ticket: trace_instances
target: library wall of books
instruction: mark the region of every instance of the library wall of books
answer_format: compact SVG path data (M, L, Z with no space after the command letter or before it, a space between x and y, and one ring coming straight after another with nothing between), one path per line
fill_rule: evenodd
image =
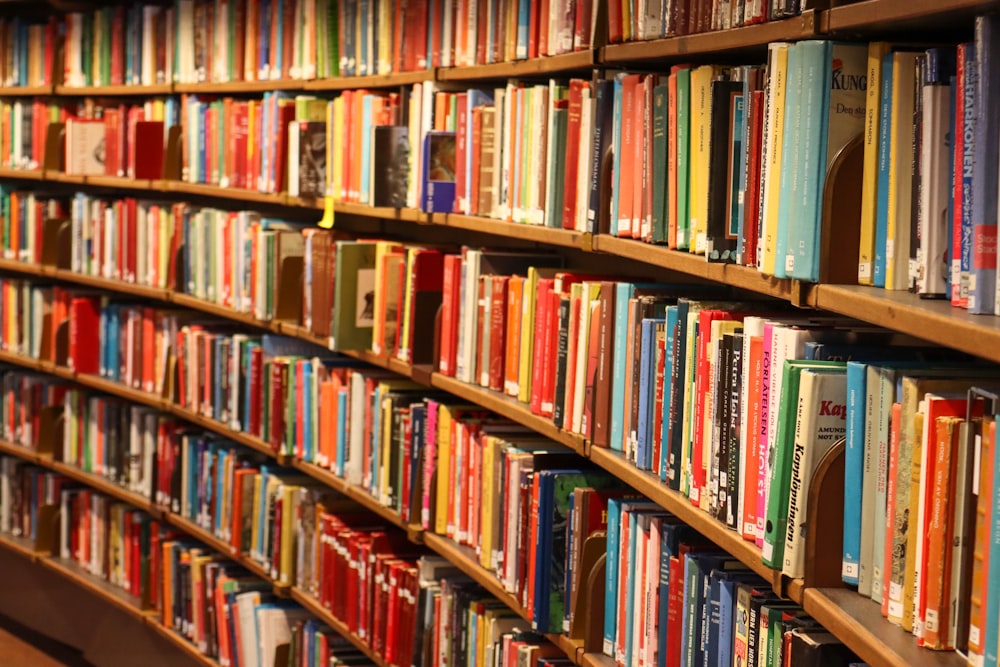
M1000 1L990 0L120 0L0 2L0 614L77 649L93 667L325 667L362 664L383 667L997 667L1000 647L1000 277L997 271L1000 154Z

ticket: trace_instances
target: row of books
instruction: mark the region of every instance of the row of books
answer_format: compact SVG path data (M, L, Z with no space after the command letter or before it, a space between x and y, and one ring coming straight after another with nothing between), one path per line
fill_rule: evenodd
M640 498L604 498L607 515L608 558L607 563L603 651L619 665L677 665L692 664L745 665L778 667L804 665L862 665L855 655L795 604L777 597L762 579L651 502Z
M994 15L976 18L974 41L926 50L885 42L875 42L869 47L867 107L864 142L864 170L858 283L919 293L922 297L949 299L953 305L979 314L1000 312L995 304L995 254L989 250L996 225L996 201L997 161L984 149L1000 132L989 111L996 97L996 55L1000 45L1000 28ZM982 256L974 253L975 248L988 248Z
M0 164L3 168L32 170L40 168L44 161L46 139L49 123L59 120L59 107L40 99L18 99L0 99L0 120L3 124L0 133Z
M202 0L176 0L168 5L142 4L67 14L63 20L37 25L15 24L17 37L4 44L13 71L51 77L56 39L64 39L62 80L68 86L143 85L288 80L377 75L439 67L466 66L560 54L593 48L598 16L593 2L540 5L514 0L491 0L481 3L458 0L436 0L409 5L398 0L361 1L357 0L281 0L263 5L242 1L220 5ZM11 85L22 85L23 76L10 76Z
M271 591L271 584L252 576L242 568L141 511L76 484L66 478L7 456L0 458L0 533L38 540L43 520L55 520L54 551L61 560L77 563L89 572L141 600L159 615L162 623L190 641L204 655L213 656L226 665L278 664L275 660L295 624L303 621L313 634L324 638L314 643L316 654L343 653L346 642L309 617L307 612L290 601L278 600ZM55 518L47 510L57 511Z
M59 28L58 20L53 17L48 22L32 20L17 16L0 18L0 84L4 87L31 86L48 86L53 82L55 59L54 51L45 45L57 43Z
M665 38L734 28L797 15L801 12L801 2L786 0L672 0L659 3L647 0L636 3L610 1L608 6L609 42L615 43Z

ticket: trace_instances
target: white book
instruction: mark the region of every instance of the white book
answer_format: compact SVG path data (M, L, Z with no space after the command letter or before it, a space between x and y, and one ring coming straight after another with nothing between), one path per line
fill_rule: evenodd
M599 301L594 298L595 293L599 293L599 285L584 282L581 287L581 293L578 335L576 349L576 359L572 361L576 367L574 378L573 397L573 411L570 428L575 433L582 433L587 364L589 353L590 326L592 314L595 308L599 306Z
M590 169L593 146L593 115L592 90L589 85L584 87L581 93L581 109L577 172L576 173L577 180L574 193L576 201L574 227L578 232L586 232L588 228L587 213L589 209L590 193Z
M507 135L507 130L505 126L506 106L508 98L506 88L497 88L494 92L494 143L492 177L491 203L489 211L479 213L488 217L505 218L501 211L502 202L501 191L503 180L504 157L506 151L504 142ZM498 117L500 113L504 114Z
M549 87L545 85L534 86L533 92L532 127L531 157L529 163L531 171L530 178L528 222L535 225L542 225L544 221L546 182L547 172L545 171L549 124L548 120L549 98Z
M359 373L353 373L350 380L351 384L349 393L350 409L348 443L338 443L338 447L346 447L343 470L335 469L336 474L341 475L348 484L359 486L362 480L363 455L364 447L364 415L367 398L365 394L365 377Z
M792 460L792 471L782 573L791 578L802 578L805 573L805 530L808 508L807 504L813 476L817 467L824 456L846 433L846 396L847 392L846 369L803 369L800 374L799 394Z
M464 382L472 383L474 379L475 365L474 361L476 352L475 345L478 317L478 288L480 269L481 250L469 250L466 254L466 259L463 263L462 288L459 316L460 323L456 378Z
M916 274L918 293L922 295L944 295L948 293L949 262L946 253L948 246L950 227L948 218L949 198L949 120L950 112L949 85L925 85L922 90L923 112L920 165L921 179L918 218L920 242L917 266L910 272Z

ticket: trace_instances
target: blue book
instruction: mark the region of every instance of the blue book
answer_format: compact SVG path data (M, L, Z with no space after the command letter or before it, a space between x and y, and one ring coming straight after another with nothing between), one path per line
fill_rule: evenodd
M610 166L605 164L605 155L609 152L612 141L616 99L615 94L617 87L616 83L608 80L599 80L596 84L595 97L593 154L591 167L590 192L587 220L587 231L593 234L599 233L601 204L601 193L605 171Z
M971 314L994 314L995 306L997 257L996 252L997 223L998 167L996 152L1000 136L1000 116L995 112L1000 106L1000 17L993 15L980 15L975 19L975 37L978 66L978 94L975 107L977 111L976 117L972 197L972 246L983 250L974 253L971 268L968 308Z
M666 482L672 475L671 471L674 464L670 457L670 444L671 431L669 418L671 402L671 380L675 361L674 356L674 350L679 310L678 305L669 305L666 311L664 358L664 368L662 380L664 384L663 394L661 424L661 454L658 471L661 481Z
M627 327L629 299L634 295L635 285L631 283L621 282L616 284L615 303L614 348L612 364L611 409L609 417L609 446L612 450L623 451L624 435L624 389L626 360L628 343L628 336Z
M302 364L303 408L303 459L308 462L315 462L314 423L314 393L312 388L313 382L313 374L312 361L307 359Z
M674 346L672 372L669 389L669 412L665 417L669 438L663 442L663 449L669 448L669 459L670 467L666 478L671 489L680 490L682 483L681 469L682 465L681 457L683 446L684 384L687 353L687 321L691 302L686 299L679 299L677 303L677 317L674 333ZM665 394L664 405L666 410L668 401Z
M530 17L531 0L518 0L517 5L518 12L517 17L516 45L515 56L516 60L528 59L528 37Z
M362 131L360 177L360 201L364 203L370 203L370 178L372 154L372 134L371 129L373 124L372 111L373 95L364 95L362 103ZM362 0L363 7L366 0ZM366 30L362 30L362 36Z
M627 568L624 594L628 600L637 600L637 595L635 577L637 570L638 519L639 511L631 511L623 516L623 521L627 515L628 525L628 542L622 546L627 550L627 559L624 564ZM624 664L629 665L634 664L632 658L633 650L633 643L631 639L633 635L634 618L637 605L633 604L625 604L625 611L626 615L625 622L625 633L623 638Z
M343 477L346 463L346 458L349 446L347 428L347 418L349 406L348 399L350 394L346 389L342 388L337 397L339 419L337 425L336 454L336 462L335 473Z
M780 278L787 277L785 262L788 245L788 232L795 209L793 182L801 178L797 170L801 168L801 151L803 147L801 139L801 126L804 115L801 105L803 97L803 65L800 44L790 45L787 52L787 77L784 118L785 123L782 147L782 161L780 177L781 189L779 198L777 227L775 241L775 253L774 276Z
M427 407L425 403L411 405L411 448L409 469L402 473L408 476L410 483L411 495L415 492L420 475L422 475L421 465L425 443L425 437ZM419 500L416 496L411 498L408 502L411 512L415 518L419 516L418 504Z
M605 655L614 657L615 643L617 628L617 609L619 570L621 557L620 549L609 549L607 554L606 567L606 587L604 621L604 636L603 651ZM652 501L621 498L609 498L608 505L607 543L614 545L620 544L621 534L621 519L623 510L632 511L639 507L656 507Z
M633 464L643 470L647 470L647 451L650 447L648 431L644 426L652 422L651 406L654 396L649 390L651 375L655 376L654 360L655 322L652 318L646 318L641 321L640 334L640 365L638 421L637 428L637 443Z
M421 173L423 195L421 208L425 212L452 212L455 194L456 166L456 133L449 131L431 131L426 133L424 140L424 160Z
M892 93L893 85L893 55L890 51L883 57L880 99L880 115L878 157L878 174L875 241L873 268L873 285L884 288L886 280L886 272L888 227L889 173L891 154L890 138L891 134Z
M954 273L954 264L953 260L955 250L954 243L955 198L952 192L947 198L946 224L950 233L946 234L946 261L949 265L949 271L945 274L948 287L946 298L951 298L956 285L961 283L954 281L961 278ZM958 137L954 131L957 105L957 99L956 76L953 72L949 78L949 131L947 137L947 144L950 151L953 156L957 146ZM948 183L954 191L955 176L955 160L951 158L948 162Z
M572 596L573 568L573 558L567 558L565 564L564 582L565 600L565 604L562 629L562 633L568 633L570 629L570 612L573 602ZM570 493L568 502L567 525L566 529L567 535L567 544L572 545L575 537L574 524L574 517L577 510L575 506L575 494Z
M225 480L226 476L223 474L226 469L226 463L230 455L234 455L233 451L228 449L220 448L217 454L217 466L215 498L221 501L224 497ZM224 513L218 507L215 513L215 524L213 529L216 536L223 536L223 525L222 521Z

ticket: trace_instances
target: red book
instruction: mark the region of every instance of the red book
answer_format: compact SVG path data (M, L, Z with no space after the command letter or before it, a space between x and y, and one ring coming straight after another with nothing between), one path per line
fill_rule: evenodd
M570 79L567 123L565 174L564 180L567 185L564 191L562 225L563 229L574 229L576 221L576 208L577 194L576 189L579 155L581 114L583 89L588 86L587 82L581 79Z
M593 39L592 32L592 20L593 4L594 0L576 0L576 5L573 48L574 51L588 50L592 48Z
M699 505L701 491L706 483L707 472L703 464L704 430L704 417L712 380L710 372L712 362L709 358L708 351L712 321L737 319L737 314L726 311L706 309L699 312L696 366L696 391L694 433L692 440L691 462L692 480L690 495L693 504Z
M531 370L531 397L530 408L533 414L542 414L543 390L543 363L546 334L546 326L548 319L548 314L551 304L551 295L554 282L553 278L543 278L538 281L536 289L536 296L535 319L533 325L533 342Z
M127 248L125 248L126 257L125 264L124 279L126 282L135 283L137 279L136 275L138 262L137 258L138 246L138 206L136 198L127 198L125 201L127 228Z
M100 370L99 363L100 337L100 303L98 297L73 297L70 304L70 310L68 364L69 368L79 374L98 374Z
M469 215L479 215L479 195L481 186L480 181L481 144L482 130L482 107L477 107L472 110L471 147L471 181L468 185L467 200L465 210Z
M457 347L459 302L461 278L461 255L445 255L443 261L442 303L440 357L438 368L442 374L451 377L455 376Z
M572 430L573 418L576 400L575 390L577 371L577 352L579 341L579 331L581 324L581 316L582 300L580 296L570 297L570 311L567 335L567 357L565 370L566 374L564 388L562 419L562 424L556 424L565 430ZM554 400L559 400L558 395ZM554 381L558 384L558 378Z
M134 140L131 145L132 151L129 161L133 172L130 176L135 179L148 179L155 180L163 178L164 156L164 123L160 121L140 121L134 124Z
M537 58L540 54L539 49L539 34L542 15L541 11L544 4L546 11L546 19L548 12L548 2L542 0L542 2L529 2L529 9L528 40L528 58L531 59Z
M743 255L739 262L748 266L757 266L756 251L759 230L757 224L761 200L760 178L761 168L761 155L763 136L765 97L764 91L753 91L751 100L749 136L750 140L748 167L747 189L744 194L745 199L744 216L744 234Z
M616 2L608 2L608 39L609 43L620 43L623 39L623 30L622 21L623 21L621 4Z
M490 322L487 322L485 317L487 300L492 298L492 275L481 275L475 288L478 292L476 325L474 354L473 383L488 387L489 360L484 358L485 347L484 342L488 340Z
M553 415L555 395L555 378L558 332L558 317L560 293L553 290L549 294L549 305L546 311L546 317L543 340L543 349L541 361L542 365L542 399L541 414L549 418ZM538 363L538 359L534 359L535 363Z
M664 377L665 367L665 355L666 335L658 335L656 342L656 367L653 423L653 448L652 459L654 472L659 470L662 456L662 418L664 394L664 385L666 381Z
M262 432L261 416L263 411L262 398L263 382L262 378L263 368L263 354L261 346L256 346L251 351L250 375L248 383L250 387L250 400L249 433L261 438Z
M489 324L489 330L490 340L488 366L488 385L489 389L500 392L504 390L505 348L506 339L505 320L507 312L507 289L509 277L505 276L494 276L492 280L491 311L491 320Z

